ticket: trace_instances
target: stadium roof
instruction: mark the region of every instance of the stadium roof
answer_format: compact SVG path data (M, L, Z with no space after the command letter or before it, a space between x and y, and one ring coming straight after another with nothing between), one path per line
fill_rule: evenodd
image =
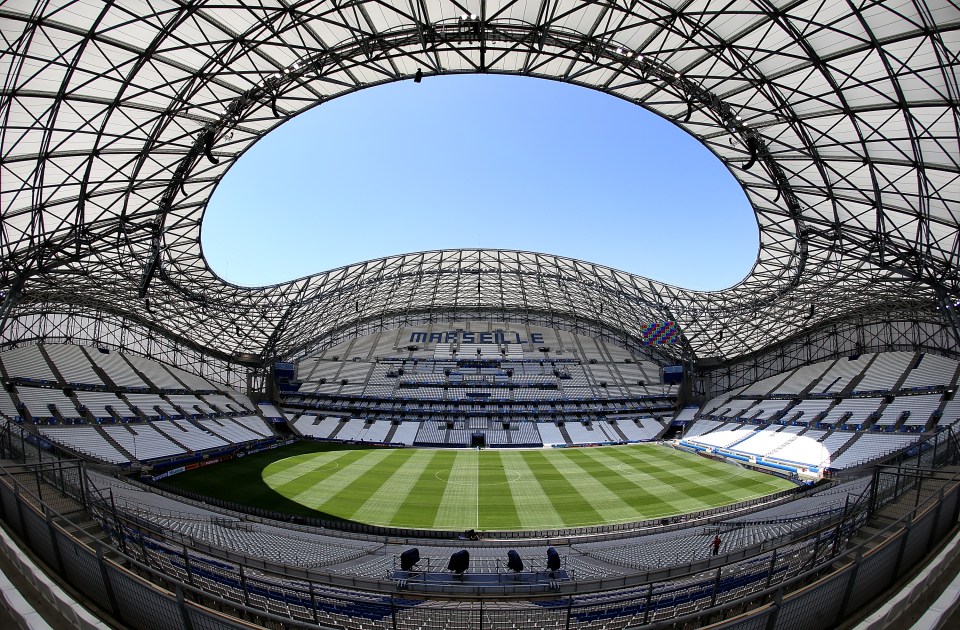
M234 355L285 356L353 323L406 313L482 308L497 312L533 312L601 322L632 335L653 321L677 320L691 356L736 358L838 316L907 308L939 319L935 306L960 300L960 183L958 179L960 8L953 2L724 1L644 2L381 1L225 2L8 2L0 6L0 31L3 35L0 149L0 288L5 292L2 320L64 309L78 315L117 314L197 347ZM686 290L595 265L545 254L483 250L424 252L370 261L265 288L233 287L212 273L202 255L200 233L204 209L219 179L253 142L292 116L337 96L386 82L440 74L481 72L529 75L573 83L628 100L671 120L704 143L742 183L760 225L760 252L753 270L739 285L717 293Z

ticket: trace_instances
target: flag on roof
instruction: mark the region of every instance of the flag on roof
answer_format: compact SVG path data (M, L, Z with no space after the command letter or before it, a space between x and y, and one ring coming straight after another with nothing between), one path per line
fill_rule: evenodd
M659 345L678 342L680 338L680 332L676 322L672 321L650 324L641 329L641 339L645 345Z

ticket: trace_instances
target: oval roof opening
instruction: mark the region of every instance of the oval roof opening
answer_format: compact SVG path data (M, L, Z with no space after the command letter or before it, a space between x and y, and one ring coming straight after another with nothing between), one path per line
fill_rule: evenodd
M364 90L316 107L270 132L237 161L214 192L204 217L202 238L205 255L213 270L230 282L250 286L275 283L374 258L431 249L486 248L536 251L586 260L691 289L714 290L734 285L748 272L758 256L757 220L738 182L714 155L682 129L633 104L569 84L509 76L468 75L425 78L419 85L410 80Z

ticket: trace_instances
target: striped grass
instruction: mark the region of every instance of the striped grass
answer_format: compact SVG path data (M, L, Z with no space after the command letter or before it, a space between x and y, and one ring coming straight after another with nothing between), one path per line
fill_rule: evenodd
M171 477L167 482L185 489L231 501L293 514L397 527L452 530L523 530L564 528L617 523L668 517L761 497L794 486L786 480L652 444L570 449L515 449L493 450L451 449L377 449L303 443Z

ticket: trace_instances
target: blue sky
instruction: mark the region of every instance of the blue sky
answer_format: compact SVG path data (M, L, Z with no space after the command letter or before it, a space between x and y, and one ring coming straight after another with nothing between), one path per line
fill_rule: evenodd
M272 131L237 161L212 196L203 225L203 250L214 270L229 281L250 286L279 282L373 258L421 250L482 247L547 252L602 264L687 288L711 290L733 285L749 271L758 249L756 220L738 183L709 151L674 125L619 99L575 86L529 78L483 75L426 77L421 84L406 81L364 90L316 107Z

